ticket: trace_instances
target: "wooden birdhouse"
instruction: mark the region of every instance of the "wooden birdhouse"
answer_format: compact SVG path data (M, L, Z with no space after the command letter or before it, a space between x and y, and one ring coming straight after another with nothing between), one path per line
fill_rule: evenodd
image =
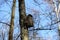
M25 22L27 27L29 28L34 26L33 17L30 13L26 18L26 21Z

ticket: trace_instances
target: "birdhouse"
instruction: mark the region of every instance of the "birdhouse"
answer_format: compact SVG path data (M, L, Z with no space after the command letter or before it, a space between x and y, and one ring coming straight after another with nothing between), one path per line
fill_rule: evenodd
M33 24L34 22L33 21L33 17L30 13L26 18L26 21L25 22L27 27L29 28L34 26Z

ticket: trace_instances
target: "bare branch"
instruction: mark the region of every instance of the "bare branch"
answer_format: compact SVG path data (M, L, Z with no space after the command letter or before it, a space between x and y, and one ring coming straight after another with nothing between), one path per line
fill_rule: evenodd
M9 26L11 26L9 24L4 22L0 22L1 23L5 24Z

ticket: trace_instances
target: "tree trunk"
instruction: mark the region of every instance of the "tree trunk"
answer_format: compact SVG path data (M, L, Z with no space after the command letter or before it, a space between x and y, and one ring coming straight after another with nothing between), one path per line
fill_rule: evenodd
M60 18L59 19L60 13L59 15L60 9L60 0L57 0L58 3L56 8L55 6L55 10L57 17L57 21L60 21ZM60 22L58 24L57 22L58 26L59 36L59 40L60 40ZM56 4L55 3L55 5L56 5Z
M19 18L20 26L21 31L20 29L21 35L21 40L28 40L28 29L24 23L25 21L24 20L26 19L26 15L25 6L24 0L20 0L18 1L19 3L19 16L20 20Z
M16 4L16 0L13 0L12 10L11 17L10 27L9 32L9 36L8 40L13 40L13 34L14 24L14 20L15 10Z

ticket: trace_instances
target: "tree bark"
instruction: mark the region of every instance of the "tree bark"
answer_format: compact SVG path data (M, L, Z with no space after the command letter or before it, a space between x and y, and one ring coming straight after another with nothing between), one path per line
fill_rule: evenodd
M19 17L20 27L21 31L20 29L21 35L21 40L28 40L28 29L24 23L26 18L26 16L25 5L24 0L20 0L18 1L19 3Z
M13 0L12 10L11 17L10 27L9 32L9 36L8 40L13 40L13 32L14 26L14 22L15 10L16 4L16 0Z

